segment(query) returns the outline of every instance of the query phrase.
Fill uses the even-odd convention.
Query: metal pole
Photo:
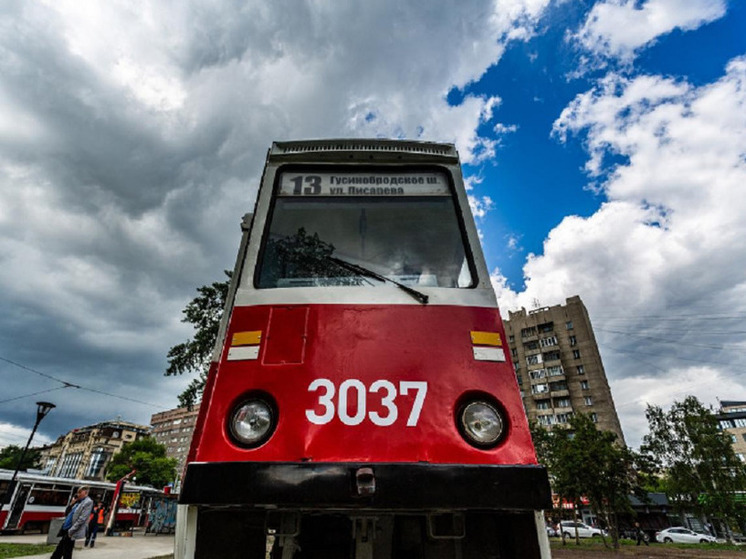
[[[2,500],[0,500],[0,513],[2,512],[5,500],[10,497],[19,471],[22,465],[23,460],[29,448],[36,431],[41,421],[51,409],[55,407],[55,405],[47,402],[37,402],[37,414],[35,423],[26,445],[17,462],[16,467]],[[7,520],[10,516],[10,511],[7,516],[6,520],[3,524],[2,529],[7,524]]]

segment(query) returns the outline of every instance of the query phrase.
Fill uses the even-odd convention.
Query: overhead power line
[[[43,372],[0,356],[0,360],[27,371],[55,381],[61,383],[63,386],[51,390],[66,388],[72,388],[86,391],[102,395],[149,406],[158,410],[162,410],[164,406],[129,397],[111,393],[93,388],[69,382],[65,380]],[[30,396],[34,394],[28,394],[15,398],[10,399],[12,400]],[[1,404],[11,400],[0,401]]]
[[[716,350],[741,351],[745,351],[741,348],[739,348],[722,345],[706,344],[701,344],[694,342],[685,341],[681,339],[671,339],[653,336],[640,332],[628,332],[616,330],[611,330],[600,328],[595,328],[595,331],[634,337],[638,337],[647,340],[665,343],[678,344],[684,344],[688,347],[697,347]]]
[[[63,380],[48,374],[44,373],[21,364],[16,362],[0,356],[0,360],[8,363],[17,367],[28,371],[49,379],[53,380],[62,384],[66,387],[80,388],[80,386]]]
[[[67,388],[65,385],[61,387],[57,387],[45,390],[39,391],[18,396],[3,400],[0,400],[0,404],[9,402],[20,399],[37,395]]]

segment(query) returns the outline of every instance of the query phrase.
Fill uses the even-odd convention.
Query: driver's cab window
[[[458,288],[471,287],[474,281],[456,207],[446,173],[438,171],[364,172],[305,171],[280,173],[279,184],[262,250],[257,279],[258,288],[364,285],[377,286],[383,283],[373,276],[378,275],[411,286]]]

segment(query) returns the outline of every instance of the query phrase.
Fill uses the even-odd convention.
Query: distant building
[[[149,434],[150,427],[117,420],[104,422],[75,429],[58,438],[56,442],[41,449],[41,462],[43,470],[47,475],[82,480],[104,480],[105,470],[112,457],[120,451],[125,443],[132,442]]]
[[[746,401],[720,401],[721,408],[717,417],[720,423],[720,427],[727,432],[731,436],[733,449],[735,453],[741,460],[746,462]]]
[[[182,477],[198,413],[198,406],[192,409],[184,407],[170,410],[154,414],[151,418],[152,433],[157,442],[166,446],[166,453],[168,457],[177,459],[177,474]]]
[[[613,432],[624,442],[624,438],[590,320],[586,309],[578,295],[567,299],[566,304],[540,308],[528,311],[509,312],[509,318],[504,323],[513,362],[528,418],[550,429],[556,425],[566,424],[572,415],[577,412],[587,413],[600,429]]]

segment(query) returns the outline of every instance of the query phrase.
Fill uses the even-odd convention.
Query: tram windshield
[[[278,189],[260,259],[256,285],[261,288],[356,285],[375,286],[383,285],[386,278],[408,286],[462,288],[473,286],[473,277],[455,204],[445,173],[428,171],[396,172],[311,172],[281,172]]]

